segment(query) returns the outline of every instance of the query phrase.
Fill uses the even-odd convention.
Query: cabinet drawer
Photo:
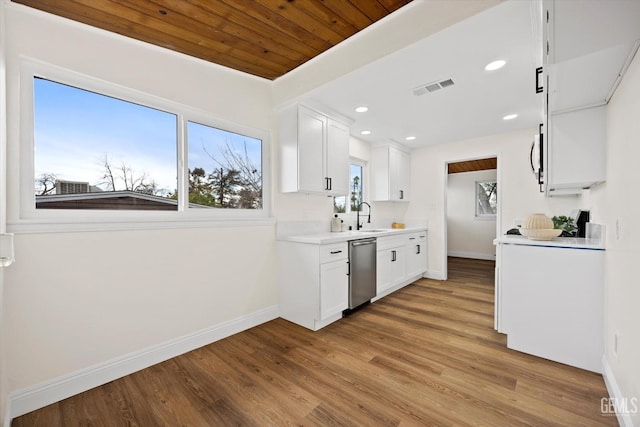
[[[377,250],[380,251],[392,248],[403,246],[409,244],[409,234],[402,234],[402,235],[386,237],[378,238],[377,241]]]
[[[405,235],[405,243],[408,244],[414,244],[412,243],[418,244],[426,241],[426,234],[427,236],[426,230],[422,232],[413,233]]]
[[[319,259],[320,263],[324,263],[348,258],[348,246],[347,242],[325,245],[320,245],[320,254]]]

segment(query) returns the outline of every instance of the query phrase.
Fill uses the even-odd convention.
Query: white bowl
[[[532,240],[552,240],[557,237],[562,233],[562,229],[531,229],[521,228],[520,233],[525,236]]]
[[[542,213],[535,213],[528,216],[522,224],[522,228],[527,229],[553,229],[554,225],[551,218]]]

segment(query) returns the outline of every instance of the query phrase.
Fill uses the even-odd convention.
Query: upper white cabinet
[[[545,21],[548,17],[546,31],[548,51],[546,59],[548,70],[549,113],[553,114],[581,108],[607,104],[637,47],[637,42],[640,38],[640,1],[616,0],[599,1],[587,0],[561,1],[545,1]]]
[[[640,43],[640,1],[613,0],[603,1],[581,0],[544,0],[543,5],[543,59],[546,78],[545,91],[547,96],[545,100],[546,124],[544,128],[544,184],[547,195],[578,195],[585,189],[606,179],[606,107]]]
[[[548,118],[548,133],[550,142],[547,146],[548,153],[547,170],[547,189],[548,195],[567,195],[580,193],[583,188],[588,188],[595,184],[605,181],[606,177],[606,106],[587,108],[559,114],[551,114]]]
[[[381,145],[373,147],[371,168],[373,181],[373,195],[372,199],[375,201],[395,201],[408,202],[410,198],[410,154],[392,145]]]
[[[296,105],[281,112],[279,132],[281,145],[281,191],[286,192],[302,192],[322,194],[330,196],[346,195],[349,191],[349,127],[341,122],[320,112],[302,105]]]

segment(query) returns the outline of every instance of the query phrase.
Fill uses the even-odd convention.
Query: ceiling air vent
[[[445,80],[429,83],[418,87],[413,89],[412,92],[415,96],[420,96],[428,93],[437,91],[441,89],[449,87],[454,85],[454,81],[450,78]]]

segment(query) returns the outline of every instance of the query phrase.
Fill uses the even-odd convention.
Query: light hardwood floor
[[[615,418],[600,415],[600,398],[607,396],[602,376],[507,349],[505,337],[493,331],[493,262],[450,259],[449,278],[446,282],[423,279],[317,332],[313,332],[281,319],[275,320],[18,418],[13,423],[13,427],[30,426],[278,426],[289,425],[322,426],[334,425],[357,426],[479,425],[494,426],[530,425],[539,426],[618,425]]]

